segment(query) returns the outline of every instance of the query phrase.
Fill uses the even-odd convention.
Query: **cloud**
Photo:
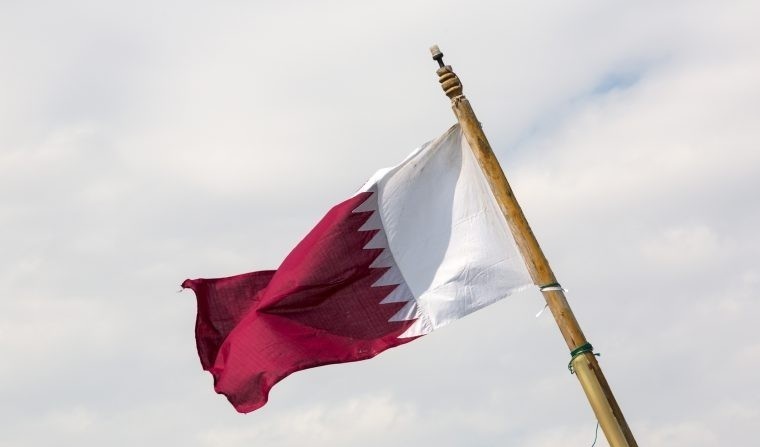
[[[359,443],[371,445],[372,441],[390,430],[398,432],[408,431],[417,422],[413,406],[395,402],[388,396],[375,395],[358,397],[328,407],[321,405],[289,412],[258,426],[249,428],[235,427],[220,427],[201,434],[203,445],[222,445],[239,446],[255,444],[278,445],[290,445],[294,442],[302,442],[317,445],[355,445]]]

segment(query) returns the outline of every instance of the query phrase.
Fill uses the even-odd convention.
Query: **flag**
[[[215,391],[225,395],[239,412],[250,412],[266,404],[271,387],[291,373],[316,366],[369,359],[382,351],[411,341],[531,284],[529,277],[504,218],[484,176],[457,124],[438,138],[421,146],[396,167],[379,170],[355,195],[333,207],[284,260],[277,270],[261,271],[224,278],[186,280],[181,286],[194,290],[197,300],[196,341],[202,367],[213,375]]]

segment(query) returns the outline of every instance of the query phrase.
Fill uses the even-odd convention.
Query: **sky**
[[[331,206],[349,197],[376,169],[396,164],[417,146],[441,134],[456,121],[437,80],[427,47],[438,43],[459,77],[586,335],[601,355],[599,360],[640,445],[678,447],[752,444],[760,418],[758,317],[760,278],[760,125],[760,4],[753,1],[557,1],[507,2],[193,1],[69,2],[1,0],[0,5],[0,365],[0,446],[337,446],[586,446],[592,444],[596,422],[575,377],[567,372],[568,351],[554,323],[536,289],[517,294],[420,339],[367,361],[299,371],[275,387],[265,408],[242,416],[213,391],[211,375],[201,370],[194,343],[195,299],[190,291],[178,292],[184,278],[216,277],[275,267]]]

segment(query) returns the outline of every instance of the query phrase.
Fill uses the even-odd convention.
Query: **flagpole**
[[[588,343],[546,258],[538,243],[470,104],[464,95],[461,82],[449,66],[443,63],[443,55],[437,46],[432,46],[431,53],[439,65],[437,73],[444,92],[451,99],[452,107],[464,134],[487,179],[493,193],[516,241],[533,281],[540,289],[571,352],[570,366],[578,378],[601,427],[611,447],[637,447],[637,444],[605,378],[593,352],[593,347]]]

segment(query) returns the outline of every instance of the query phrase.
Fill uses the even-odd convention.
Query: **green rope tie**
[[[600,356],[602,354],[593,352],[593,346],[587,342],[582,345],[577,347],[570,352],[571,358],[568,364],[568,369],[572,375],[574,371],[572,364],[575,358],[586,353],[591,353],[596,356]]]

